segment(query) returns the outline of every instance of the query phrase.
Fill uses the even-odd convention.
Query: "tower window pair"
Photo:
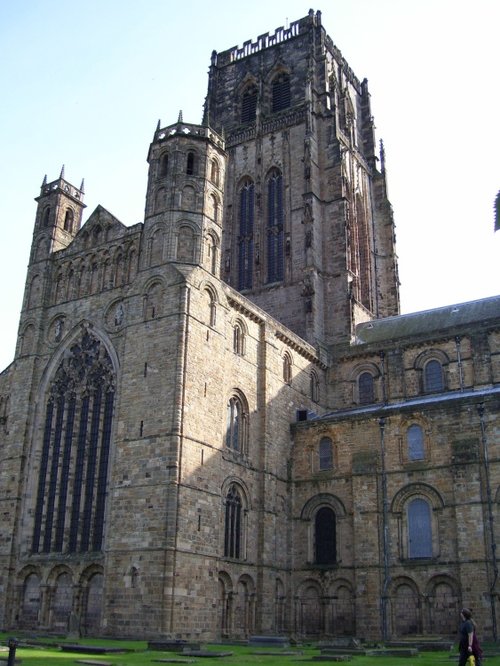
[[[266,252],[267,275],[267,282],[272,283],[282,281],[284,276],[284,217],[283,180],[281,172],[277,169],[273,169],[269,174],[267,180]],[[254,242],[255,202],[255,189],[253,181],[247,179],[242,184],[239,191],[239,205],[238,266],[238,287],[241,290],[253,288]]]

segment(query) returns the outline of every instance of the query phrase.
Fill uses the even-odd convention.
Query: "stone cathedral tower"
[[[0,628],[52,633],[194,640],[243,640],[254,634],[288,634],[309,640],[350,635],[375,640],[414,634],[453,635],[460,606],[472,605],[485,636],[497,637],[500,458],[498,427],[500,403],[500,297],[400,316],[393,215],[387,197],[383,154],[377,158],[367,83],[359,81],[322,27],[320,11],[238,47],[212,55],[202,124],[182,121],[156,128],[149,149],[144,221],[128,228],[99,204],[83,224],[83,191],[61,177],[41,184],[14,361],[0,377]]]
[[[373,121],[367,82],[358,80],[321,25],[321,13],[311,11],[306,18],[236,48],[212,55],[204,121],[225,134],[229,163],[225,193],[225,233],[223,245],[223,279],[310,343],[332,343],[350,338],[357,322],[399,313],[398,279],[392,211],[386,196],[385,176],[375,153]]]

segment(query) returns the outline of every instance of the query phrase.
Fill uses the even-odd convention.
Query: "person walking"
[[[459,652],[459,666],[466,666],[468,658],[472,655],[474,656],[476,666],[481,666],[481,661],[482,653],[476,633],[476,625],[472,617],[472,611],[467,608],[462,608],[460,615],[461,620],[460,629]]]

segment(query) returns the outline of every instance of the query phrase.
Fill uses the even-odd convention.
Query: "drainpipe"
[[[457,358],[457,362],[459,375],[459,379],[460,391],[462,392],[464,389],[463,366],[462,362],[460,344],[461,340],[460,336],[456,336],[455,339]]]
[[[381,417],[379,420],[381,451],[381,475],[382,497],[382,538],[383,560],[383,583],[380,603],[381,607],[382,636],[384,643],[388,639],[387,596],[388,587],[390,583],[389,560],[389,537],[388,514],[387,481],[387,477],[385,465],[385,418]]]
[[[489,462],[488,453],[488,444],[484,419],[484,403],[480,403],[477,407],[478,414],[480,419],[481,436],[483,459],[485,474],[487,502],[489,532],[491,548],[491,558],[493,570],[493,579],[490,585],[490,599],[493,639],[497,642],[497,628],[495,602],[495,589],[498,577],[498,566],[496,554],[496,544],[494,530],[494,519],[492,505]]]

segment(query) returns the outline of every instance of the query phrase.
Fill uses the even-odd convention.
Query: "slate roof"
[[[371,321],[360,324],[356,327],[356,335],[355,344],[364,344],[422,335],[429,335],[435,332],[441,333],[447,330],[490,320],[498,319],[500,324],[500,295],[488,298],[407,314]]]

